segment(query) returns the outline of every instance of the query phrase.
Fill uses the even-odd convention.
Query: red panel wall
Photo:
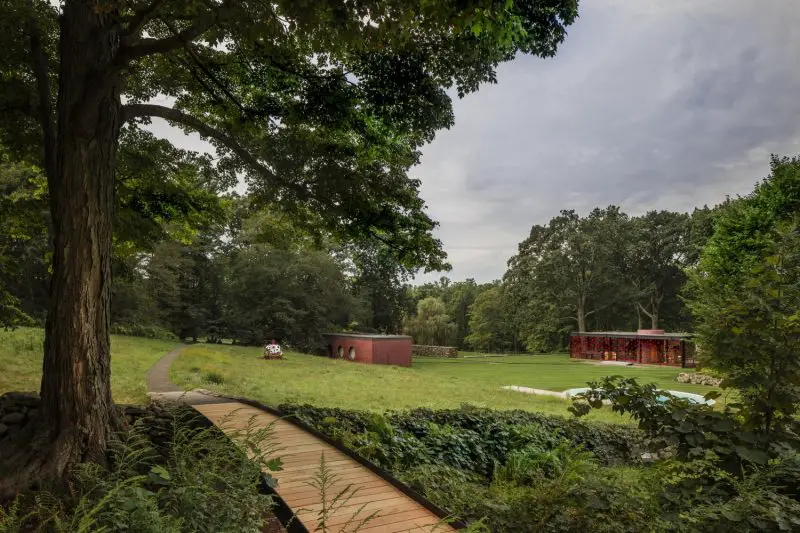
[[[636,336],[613,337],[601,334],[595,335],[581,335],[572,334],[570,342],[570,354],[571,358],[637,362],[643,364],[657,364],[681,367],[684,363],[683,356],[687,343],[675,338],[643,338]],[[694,356],[687,358],[685,366],[690,367],[695,366]]]
[[[361,337],[331,334],[326,336],[329,357],[336,358],[369,364],[387,364],[411,367],[412,338],[385,338],[365,336]],[[341,346],[341,356],[339,355]]]
[[[408,338],[392,339],[376,339],[373,340],[374,352],[373,363],[378,364],[387,364],[408,367],[412,367],[412,339]]]
[[[371,364],[373,362],[372,357],[372,346],[373,342],[371,338],[363,338],[344,336],[336,336],[332,335],[328,337],[329,344],[332,348],[332,353],[328,354],[335,358]],[[341,356],[338,354],[341,346]]]

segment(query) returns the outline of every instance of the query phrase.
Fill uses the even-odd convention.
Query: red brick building
[[[570,358],[628,362],[643,364],[656,364],[683,367],[696,367],[695,347],[690,334],[680,333],[667,333],[662,330],[640,330],[636,332],[592,332],[572,333],[570,344]]]
[[[411,336],[393,335],[351,334],[347,333],[331,333],[325,335],[327,343],[327,353],[329,357],[370,364],[384,364],[411,367],[412,363],[412,340]]]

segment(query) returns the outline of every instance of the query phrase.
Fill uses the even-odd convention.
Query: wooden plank
[[[292,472],[299,473],[310,469],[314,471],[319,470],[320,466],[318,461],[316,462],[305,460],[290,462],[281,457],[282,472]],[[361,467],[359,465],[355,465],[350,461],[343,459],[332,461],[328,461],[326,457],[326,466],[331,469],[336,468],[337,470]]]
[[[440,520],[429,517],[419,517],[415,519],[405,520],[383,524],[375,524],[375,520],[370,520],[363,528],[359,530],[359,533],[397,533],[407,531],[412,528],[429,528],[431,529],[439,523]]]
[[[308,463],[315,462],[318,464],[320,460],[321,454],[314,451],[309,452],[282,453],[281,456],[285,463],[295,463],[301,461]],[[350,457],[336,450],[325,450],[325,456],[326,462],[344,460],[354,462]]]
[[[402,524],[402,528],[409,528],[408,523],[413,520],[430,516],[430,512],[421,507],[410,511],[400,511],[388,513],[382,512],[377,516],[371,520],[365,525],[365,529],[375,528],[381,526],[396,524]],[[349,518],[344,515],[339,517],[332,517],[328,522],[329,525],[334,526],[344,524]]]
[[[358,483],[336,483],[331,486],[332,491],[337,492],[349,485],[354,489],[359,489],[359,494],[362,491],[380,489],[382,490],[385,486],[384,480],[374,480]],[[279,491],[282,497],[287,498],[299,497],[311,492],[319,497],[319,493],[318,489],[309,486],[301,487],[287,487],[279,486]]]
[[[353,474],[344,475],[338,480],[346,483],[347,484],[353,484],[364,481],[371,481],[374,477],[357,472]],[[281,482],[279,477],[278,477],[281,488],[287,487],[286,488],[301,486],[307,486],[307,482],[311,480],[311,476],[307,476],[302,478],[293,478],[289,481]]]
[[[349,503],[334,511],[330,516],[345,515],[352,514],[357,510],[363,506],[363,511],[379,511],[385,507],[397,507],[404,506],[411,510],[420,505],[404,495],[396,495],[393,497],[387,498],[376,501],[357,503]],[[323,507],[322,503],[311,505],[303,508],[308,511],[319,512]]]
[[[396,491],[392,491],[390,487],[382,486],[377,486],[368,489],[358,490],[349,493],[353,498],[360,497],[371,497],[380,498],[392,494],[396,494]],[[289,498],[294,502],[305,504],[312,504],[320,499],[319,491],[314,491],[316,492],[296,493]],[[332,493],[337,495],[340,490],[333,490]]]
[[[344,497],[347,501],[347,505],[366,503],[385,500],[396,496],[397,492],[391,487],[377,487],[375,491],[348,493],[349,496]],[[300,504],[305,507],[312,506],[320,501],[320,494],[313,494],[302,497],[295,497],[291,498],[293,504]],[[331,495],[335,496],[338,492],[334,491]]]

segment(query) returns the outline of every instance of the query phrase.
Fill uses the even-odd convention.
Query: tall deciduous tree
[[[744,412],[750,423],[768,436],[788,430],[796,432],[800,427],[795,418],[800,402],[800,227],[795,223],[779,224],[770,234],[770,241],[742,282],[703,287],[703,299],[695,302],[693,307],[698,316],[698,334],[704,349],[704,362],[727,375],[724,385],[738,390],[747,408]]]
[[[800,395],[800,371],[798,315],[797,310],[800,305],[800,240],[798,236],[797,217],[800,212],[800,158],[774,158],[771,164],[771,174],[748,196],[728,202],[715,217],[714,232],[702,252],[698,266],[692,272],[688,294],[702,349],[701,362],[724,372],[728,377],[727,384],[739,389],[752,423],[768,434],[777,426],[793,423]]]
[[[324,215],[331,231],[344,235],[376,235],[387,241],[407,264],[434,264],[443,260],[441,248],[429,233],[434,226],[418,196],[418,183],[405,173],[418,159],[418,147],[453,122],[450,101],[443,89],[453,84],[461,95],[495,78],[495,66],[521,52],[552,56],[576,16],[577,0],[492,0],[425,2],[371,0],[355,3],[327,0],[316,2],[240,2],[233,0],[64,0],[60,11],[42,0],[3,0],[0,6],[4,21],[0,42],[4,49],[2,77],[4,100],[0,120],[3,145],[11,136],[37,138],[48,181],[54,250],[50,313],[47,320],[39,421],[9,445],[0,458],[0,494],[14,493],[38,476],[59,478],[70,464],[83,459],[104,460],[107,437],[117,418],[110,392],[109,323],[116,154],[120,131],[126,122],[146,122],[155,116],[210,140],[220,153],[219,167],[245,173],[253,190],[290,208],[301,203]],[[171,107],[150,102],[159,94],[170,98]]]
[[[0,327],[15,326],[43,321],[47,302],[46,283],[48,278],[47,265],[48,244],[47,239],[46,196],[45,178],[40,168],[20,163],[14,163],[0,159],[0,254]],[[0,158],[5,155],[0,150]]]
[[[504,290],[502,285],[496,284],[480,292],[476,297],[469,309],[469,333],[466,338],[466,344],[479,351],[486,352],[492,352],[503,351],[513,347],[512,325],[506,315],[508,308],[504,299]]]
[[[470,333],[470,308],[476,300],[477,296],[488,287],[484,286],[479,286],[473,278],[469,278],[464,281],[459,282],[455,282],[449,285],[444,296],[444,299],[448,314],[451,316],[456,326],[456,331],[454,344],[459,348],[465,347],[465,339]]]
[[[618,260],[622,255],[627,218],[617,207],[611,206],[605,209],[595,209],[584,219],[573,211],[564,211],[545,226],[533,226],[529,238],[520,244],[518,253],[510,259],[505,279],[511,298],[519,303],[517,312],[523,314],[528,327],[525,333],[529,350],[549,349],[551,341],[572,329],[586,332],[589,319],[597,313],[619,302],[623,296],[616,289],[621,274]]]
[[[650,211],[644,215],[631,219],[631,231],[628,238],[628,252],[622,269],[628,273],[640,328],[642,324],[641,314],[648,318],[652,329],[658,329],[662,309],[665,305],[676,302],[680,291],[685,281],[683,270],[687,265],[689,251],[689,237],[690,220],[689,215],[666,211]]]
[[[383,242],[368,241],[348,247],[348,252],[354,268],[352,285],[355,295],[363,299],[368,307],[370,320],[364,325],[376,331],[387,333],[398,333],[402,331],[403,317],[411,303],[406,284],[412,273],[399,262]]]

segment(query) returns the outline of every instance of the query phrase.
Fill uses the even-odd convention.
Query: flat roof
[[[633,332],[620,332],[612,331],[610,332],[575,332],[571,333],[572,336],[595,337],[635,338],[654,339],[685,339],[693,337],[695,334],[687,333],[667,333],[657,334]]]
[[[343,333],[326,333],[322,336],[331,336],[346,337],[359,338],[382,339],[411,339],[411,336],[403,335],[396,335],[374,334],[365,334]]]

